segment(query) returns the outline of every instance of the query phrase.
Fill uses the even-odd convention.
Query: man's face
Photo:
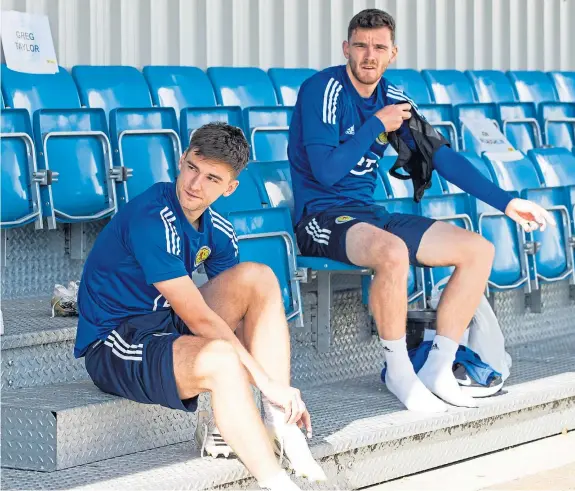
[[[391,30],[387,27],[367,29],[358,28],[354,31],[349,41],[344,41],[343,46],[344,56],[348,59],[350,68],[353,75],[361,84],[371,85],[377,83],[390,63],[395,59],[397,53],[397,49],[394,45],[391,38]]]
[[[177,180],[177,191],[180,203],[184,211],[191,212],[203,211],[221,196],[228,196],[233,193],[239,184],[231,167],[227,164],[220,161],[207,159],[190,151],[181,157],[179,164],[180,173]]]

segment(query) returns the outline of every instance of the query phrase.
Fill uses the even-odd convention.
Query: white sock
[[[259,486],[270,491],[302,491],[289,477],[286,472],[282,469],[279,473],[271,478],[258,482]]]
[[[380,338],[385,354],[386,362],[387,366],[385,378],[385,382],[387,387],[409,410],[429,412],[442,412],[447,410],[446,405],[429,391],[419,379],[415,373],[407,352],[406,339],[405,336],[398,340],[388,341]]]
[[[313,481],[325,481],[327,478],[323,470],[315,460],[312,455],[305,437],[302,432],[296,424],[285,424],[285,412],[280,408],[271,404],[264,395],[262,399],[264,410],[264,422],[271,437],[279,440],[280,447],[283,447],[283,452],[289,461],[297,476],[304,476]]]
[[[472,397],[463,394],[459,385],[453,374],[452,368],[458,346],[456,342],[446,337],[440,335],[436,335],[427,359],[424,365],[420,370],[417,375],[426,387],[432,392],[445,401],[455,406],[470,407],[477,407],[477,404]]]

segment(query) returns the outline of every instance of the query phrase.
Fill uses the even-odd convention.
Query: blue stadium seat
[[[503,72],[495,70],[469,70],[465,72],[471,83],[475,92],[478,101],[484,103],[514,102],[518,100],[516,96],[510,80]]]
[[[118,205],[124,204],[157,182],[175,182],[178,171],[178,164],[182,151],[178,134],[178,126],[175,111],[171,108],[162,108],[134,109],[116,108],[110,114],[110,139],[116,167],[121,168],[124,180],[117,182]]]
[[[141,72],[130,66],[84,66],[80,65],[72,67],[72,74],[77,85],[82,105],[92,108],[103,108],[107,116],[114,108],[142,108],[153,107],[148,86]]]
[[[383,180],[387,194],[391,198],[413,198],[414,193],[412,179],[405,180],[401,180],[390,175],[389,171],[397,159],[396,157],[384,156],[378,163],[378,170]],[[443,194],[443,190],[437,172],[433,172],[432,177],[432,184],[430,188],[425,191],[425,196],[435,196]]]
[[[534,148],[542,146],[542,135],[541,130],[537,116],[536,108],[534,103],[512,103],[500,103],[497,107],[498,119],[500,123],[502,132],[507,138],[514,148],[525,153]]]
[[[180,136],[184,149],[188,146],[193,131],[206,124],[212,122],[223,122],[238,127],[243,130],[242,112],[240,107],[220,107],[190,108],[186,108],[181,111],[180,118]]]
[[[297,267],[296,262],[296,246],[291,232],[292,224],[288,210],[283,208],[270,208],[258,210],[231,212],[228,217],[236,232],[239,244],[239,257],[242,262],[249,261],[266,264],[273,270],[279,282],[288,321],[297,317],[298,325],[303,326],[301,293],[299,281],[296,276]]]
[[[493,103],[463,103],[454,107],[454,116],[461,136],[463,151],[475,151],[480,154],[480,149],[476,147],[478,143],[466,126],[464,121],[471,119],[488,119],[500,129],[498,117],[497,105]]]
[[[0,113],[0,140],[2,164],[1,169],[1,181],[0,227],[5,228],[22,226],[35,222],[37,228],[42,228],[42,210],[40,204],[40,193],[36,163],[36,157],[29,113],[24,109],[3,109]]]
[[[439,104],[432,103],[428,104],[419,104],[419,111],[438,132],[447,139],[455,150],[458,150],[459,146],[459,134],[457,129],[456,120],[454,114],[454,109],[452,105],[448,104]]]
[[[557,228],[549,227],[544,232],[536,231],[530,234],[534,242],[540,244],[540,249],[535,253],[533,267],[535,275],[532,279],[532,289],[540,296],[539,281],[552,282],[570,278],[573,282],[573,252],[570,245],[571,220],[567,206],[564,188],[541,188],[541,180],[532,161],[522,156],[518,161],[504,161],[496,155],[485,154],[484,157],[491,166],[498,185],[504,189],[511,191],[520,191],[523,198],[533,200],[548,210],[554,217],[557,223]]]
[[[250,162],[250,168],[256,177],[256,182],[258,186],[260,196],[273,208],[283,207],[289,210],[292,221],[294,220],[294,201],[292,189],[292,183],[289,162],[285,161],[267,162]]]
[[[435,102],[441,104],[456,104],[477,102],[475,96],[473,89],[469,80],[464,73],[457,70],[423,70],[422,75],[427,84]]]
[[[549,102],[539,103],[539,117],[540,125],[544,128],[545,143],[550,146],[566,148],[570,150],[575,148],[575,103]]]
[[[2,64],[1,69],[1,84],[6,106],[13,108],[22,108],[27,109],[31,117],[36,110],[56,108],[65,109],[80,108],[80,102],[76,86],[71,76],[64,68],[60,67],[56,74],[29,74],[10,70],[6,65]]]
[[[5,108],[4,99],[4,98],[1,92],[0,93],[0,108],[3,109]]]
[[[544,148],[532,150],[528,153],[528,157],[532,160],[538,170],[541,181],[548,187],[554,187],[575,185],[575,155],[563,148]]]
[[[547,73],[553,82],[556,91],[558,95],[558,100],[564,102],[575,102],[575,71],[567,72],[554,71]]]
[[[172,107],[176,112],[178,118],[182,109],[192,107],[209,107],[216,106],[216,101],[211,83],[205,72],[196,67],[188,66],[145,66],[142,71],[148,84],[154,105],[164,107]]]
[[[479,233],[496,246],[496,253],[492,270],[489,280],[489,287],[496,290],[512,289],[524,286],[528,282],[527,261],[522,252],[522,233],[516,224],[499,211],[478,200],[471,198],[471,216],[475,228]],[[460,153],[466,158],[487,178],[492,181],[494,179],[486,162],[475,153],[467,152]],[[462,193],[461,189],[441,177],[441,181],[448,193]]]
[[[59,173],[58,180],[51,185],[51,197],[47,189],[41,189],[44,212],[50,228],[55,228],[55,222],[73,223],[97,220],[114,214],[117,210],[114,182],[117,176],[113,168],[111,147],[107,136],[108,132],[105,112],[100,109],[41,109],[34,113],[33,123],[35,146],[43,150],[38,156],[38,168]]]
[[[257,177],[252,169],[253,163],[249,163],[247,167],[242,171],[238,177],[239,184],[234,193],[227,197],[221,196],[211,207],[226,217],[229,213],[237,211],[246,211],[262,209],[265,206],[269,206],[269,202],[260,195],[260,189],[258,184]]]
[[[302,83],[316,73],[316,70],[309,68],[270,68],[267,73],[273,84],[279,103],[285,106],[294,106],[297,100],[297,96]]]
[[[219,67],[211,67],[207,69],[207,73],[213,85],[218,104],[228,106],[240,106],[243,108],[257,106],[273,106],[277,105],[277,100],[273,85],[266,72],[259,68]]]
[[[508,76],[512,83],[518,100],[522,102],[534,102],[537,104],[541,102],[549,102],[558,100],[556,91],[551,80],[546,73],[539,71],[509,71]]]
[[[384,77],[394,85],[401,89],[419,105],[424,104],[429,104],[433,102],[433,98],[428,89],[427,85],[419,72],[412,69],[389,69],[384,72]]]
[[[243,109],[244,119],[244,127],[249,135],[253,160],[267,161],[282,160],[287,159],[287,148],[289,136],[289,127],[291,120],[293,109],[285,107],[271,106],[273,107],[254,107]]]

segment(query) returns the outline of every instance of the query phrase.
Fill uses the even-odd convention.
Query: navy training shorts
[[[173,353],[173,343],[181,335],[192,335],[184,322],[170,309],[131,318],[112,331],[106,339],[97,341],[91,345],[85,355],[86,368],[94,384],[102,391],[145,404],[158,404],[169,408],[194,412],[197,408],[197,397],[185,400],[179,398],[174,372]]]
[[[363,207],[338,207],[304,217],[298,224],[296,228],[296,235],[300,251],[304,256],[324,257],[346,263],[351,264],[346,252],[346,235],[348,230],[357,223],[369,223],[402,239],[408,248],[410,264],[417,266],[422,266],[416,259],[421,240],[426,231],[436,222],[432,218],[415,215],[396,213],[390,213],[382,206],[371,205]]]

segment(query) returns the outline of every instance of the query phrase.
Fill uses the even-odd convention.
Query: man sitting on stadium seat
[[[451,370],[459,341],[478,306],[491,270],[494,253],[494,246],[479,235],[452,225],[419,216],[392,214],[374,203],[373,194],[377,172],[377,164],[388,144],[388,133],[394,132],[412,150],[416,149],[414,135],[407,122],[417,108],[410,98],[382,77],[384,72],[397,55],[394,18],[378,9],[367,9],[355,15],[348,26],[348,39],[342,44],[347,65],[327,68],[306,80],[300,89],[291,124],[288,150],[294,191],[297,239],[302,255],[324,257],[373,269],[375,274],[370,293],[370,308],[376,323],[387,363],[386,385],[408,409],[435,412],[447,410],[444,401],[457,406],[476,407],[474,399],[462,393]],[[406,350],[407,282],[410,264],[430,266],[454,266],[455,270],[443,294],[437,313],[437,331],[428,360],[416,376]],[[432,165],[443,177],[470,194],[502,211],[529,231],[554,222],[549,213],[534,203],[512,197],[488,180],[465,159],[435,138],[439,148],[433,154]]]
[[[234,451],[263,487],[274,489],[298,489],[275,459],[270,438],[281,445],[295,472],[314,480],[325,480],[325,475],[312,456],[300,427],[304,426],[311,437],[310,417],[298,390],[290,386],[290,350],[288,329],[277,279],[271,269],[258,263],[239,263],[237,240],[231,224],[209,207],[218,197],[230,195],[238,185],[237,176],[247,163],[250,149],[240,129],[220,123],[212,123],[197,129],[179,163],[180,173],[176,183],[158,183],[125,205],[99,235],[86,262],[79,292],[79,320],[75,351],[76,358],[84,356],[88,374],[101,390],[139,402],[188,411],[196,411],[198,394],[205,391],[211,392],[216,425],[198,434],[206,437],[200,444],[212,455]],[[211,281],[197,289],[190,276],[202,263]],[[250,382],[261,390],[265,416],[263,425],[253,398]]]

